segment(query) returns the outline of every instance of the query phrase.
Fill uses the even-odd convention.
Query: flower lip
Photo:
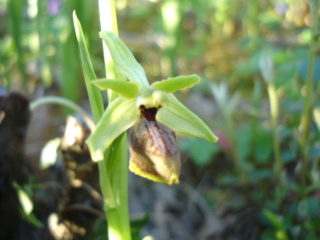
[[[169,184],[177,184],[179,181],[179,175],[181,163],[180,162],[180,154],[178,150],[175,132],[155,120],[155,116],[158,109],[156,108],[146,108],[142,105],[140,108],[142,116],[140,122],[132,127],[129,132],[129,142],[130,158],[129,169],[136,174],[151,180],[158,182],[163,182]]]
[[[139,107],[141,115],[148,121],[156,121],[156,114],[158,110],[161,106],[156,108],[157,107],[147,108],[143,105],[142,105]]]

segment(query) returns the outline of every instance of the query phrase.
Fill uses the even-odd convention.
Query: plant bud
[[[164,182],[170,185],[179,183],[180,161],[180,154],[177,145],[175,132],[155,120],[155,114],[157,109],[154,108],[150,109],[143,109],[144,112],[141,121],[136,124],[131,128],[129,133],[130,153],[130,160],[129,169],[136,174],[148,179],[159,182]]]

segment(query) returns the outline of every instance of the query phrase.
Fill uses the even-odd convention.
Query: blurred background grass
[[[179,145],[185,159],[198,170],[185,170],[181,178],[196,188],[204,180],[199,190],[213,211],[220,211],[222,219],[230,213],[236,214],[251,205],[257,207],[257,214],[260,224],[255,238],[250,234],[235,239],[317,239],[320,233],[319,163],[320,155],[320,88],[319,84],[320,70],[319,46],[317,39],[312,44],[311,11],[308,0],[271,0],[267,1],[249,0],[221,0],[217,1],[195,0],[116,0],[120,36],[133,52],[138,61],[143,65],[150,82],[177,75],[198,74],[203,81],[191,90],[182,91],[177,96],[207,123],[220,138],[219,143],[215,145],[188,138],[179,138]],[[53,92],[81,104],[86,100],[82,70],[72,22],[72,10],[76,11],[83,28],[97,77],[104,77],[104,68],[101,41],[98,36],[99,22],[97,1],[61,0],[0,0],[0,85],[3,92],[18,91],[32,99]],[[300,179],[302,153],[299,141],[300,133],[299,129],[305,94],[305,83],[309,64],[313,64],[312,104],[307,153],[307,172],[305,183]],[[270,85],[274,88],[279,111],[275,116],[270,112]],[[316,55],[313,63],[308,60],[311,42]]]

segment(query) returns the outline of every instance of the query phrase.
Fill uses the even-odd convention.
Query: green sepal
[[[124,132],[137,122],[139,118],[139,113],[136,107],[135,99],[131,99],[117,98],[108,107],[99,121],[95,129],[86,141],[93,161],[99,161],[103,159],[104,153],[105,151],[120,134]]]
[[[156,115],[156,120],[176,132],[187,135],[203,139],[210,142],[216,142],[218,139],[213,133],[210,129],[202,120],[189,110],[176,99],[172,94],[168,94],[166,100],[158,111]]]
[[[110,53],[115,64],[114,65],[117,72],[122,75],[126,77],[131,81],[135,82],[145,87],[149,86],[144,70],[141,66],[136,60],[131,52],[126,45],[122,42],[118,36],[111,32],[105,31],[101,31],[99,34],[100,36],[107,45],[109,49]]]
[[[129,82],[124,80],[116,79],[98,79],[91,82],[95,85],[95,86],[102,90],[110,89],[116,92],[121,96],[125,98],[133,98],[138,96],[139,91],[139,87],[137,83],[133,82]]]
[[[189,87],[191,87],[196,84],[200,81],[200,77],[194,74],[193,75],[183,76],[178,76],[173,78],[169,78],[165,80],[154,82],[151,86],[152,88],[156,90],[160,90],[164,91],[168,93],[172,93],[179,90]]]

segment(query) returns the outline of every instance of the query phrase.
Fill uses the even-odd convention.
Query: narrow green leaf
[[[104,111],[103,102],[100,90],[92,86],[91,81],[96,79],[96,76],[93,69],[88,50],[85,41],[80,22],[79,21],[77,17],[75,12],[73,12],[73,18],[76,35],[79,47],[81,58],[82,65],[85,79],[86,86],[88,94],[92,112],[95,122],[98,122]]]
[[[99,34],[108,47],[115,64],[115,68],[118,73],[126,77],[131,81],[135,82],[147,88],[149,85],[144,71],[140,64],[138,63],[131,52],[128,48],[114,33],[106,31],[101,31]]]
[[[133,82],[128,82],[124,80],[118,79],[99,79],[91,82],[101,90],[110,89],[116,92],[123,97],[128,98],[133,98],[138,96],[139,91],[139,87],[137,83]]]
[[[42,222],[39,221],[33,213],[33,206],[34,208],[33,202],[31,196],[32,196],[32,192],[30,188],[27,186],[20,186],[18,183],[14,182],[13,181],[13,186],[17,192],[17,195],[21,206],[20,211],[21,214],[24,219],[30,223],[38,227],[43,227],[43,226]]]
[[[42,222],[32,213],[31,213],[27,215],[23,212],[22,211],[22,215],[24,219],[35,226],[39,228],[42,228],[44,226]]]
[[[277,229],[283,229],[283,224],[280,217],[276,214],[266,209],[265,208],[262,212],[262,213],[269,221],[272,225],[274,227]]]
[[[172,93],[179,90],[189,87],[191,87],[196,84],[200,81],[200,77],[194,74],[192,75],[184,76],[180,76],[172,78],[169,78],[165,80],[154,82],[151,86],[153,89],[160,90],[164,91],[168,93]]]
[[[166,101],[164,102],[162,106],[158,111],[156,115],[156,120],[170,128],[174,131],[187,135],[200,138],[206,140],[210,142],[216,142],[218,139],[212,132],[208,126],[198,117],[179,102],[172,94],[168,94]]]
[[[103,159],[104,153],[105,151],[120,134],[124,132],[134,124],[138,121],[139,116],[139,112],[136,106],[135,99],[130,99],[118,98],[112,102],[104,113],[97,125],[96,128],[89,137],[86,142],[88,146],[93,160],[95,161],[99,161]]]

